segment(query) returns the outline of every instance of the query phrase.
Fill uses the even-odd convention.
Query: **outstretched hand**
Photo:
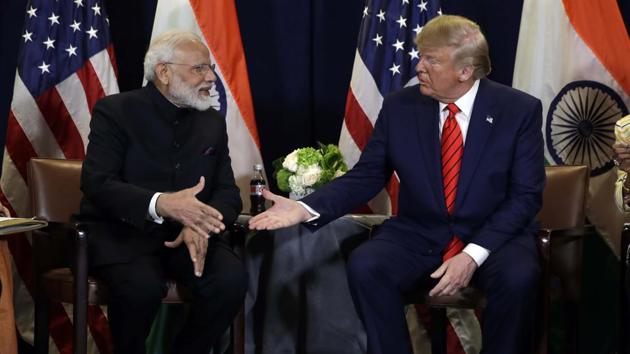
[[[210,233],[219,233],[226,228],[222,222],[223,216],[219,211],[203,203],[196,198],[196,195],[204,189],[205,181],[203,175],[195,186],[172,193],[164,193],[159,196],[156,203],[156,210],[159,215],[171,218],[190,228],[202,236],[206,236]]]
[[[249,222],[250,229],[255,230],[273,230],[294,225],[307,220],[311,218],[311,214],[301,205],[296,201],[274,194],[267,190],[263,190],[263,196],[265,199],[273,202],[273,206],[266,211],[251,218]]]

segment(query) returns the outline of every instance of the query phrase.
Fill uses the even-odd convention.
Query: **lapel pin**
[[[491,124],[493,123],[493,117],[489,116],[487,116],[486,119],[487,122]]]

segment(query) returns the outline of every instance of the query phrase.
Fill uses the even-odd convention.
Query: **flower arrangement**
[[[285,157],[278,159],[273,162],[274,170],[274,177],[280,190],[284,192],[288,192],[296,197],[302,197],[318,188],[333,179],[342,175],[347,172],[348,168],[338,147],[333,144],[324,145],[318,142],[319,148],[308,147],[296,149]]]

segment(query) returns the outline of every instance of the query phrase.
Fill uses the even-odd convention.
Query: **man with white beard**
[[[194,297],[189,317],[183,329],[175,339],[171,353],[207,353],[231,322],[242,304],[247,287],[247,275],[242,264],[220,236],[227,226],[234,221],[242,207],[230,163],[225,120],[211,106],[210,92],[216,80],[208,49],[196,34],[172,30],[160,36],[151,43],[144,62],[145,76],[148,82],[144,88],[103,98],[94,106],[86,157],[83,165],[81,186],[84,196],[81,205],[81,217],[90,221],[89,256],[90,271],[106,283],[108,290],[108,316],[116,353],[146,353],[145,341],[162,299],[166,293],[165,278],[173,278],[188,286]]]

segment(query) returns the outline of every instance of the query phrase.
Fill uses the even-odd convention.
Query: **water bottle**
[[[251,204],[250,213],[252,215],[256,215],[264,211],[265,211],[265,200],[262,194],[263,189],[266,188],[266,183],[262,172],[264,167],[260,164],[254,164],[253,168],[254,172],[250,182],[250,200]]]

